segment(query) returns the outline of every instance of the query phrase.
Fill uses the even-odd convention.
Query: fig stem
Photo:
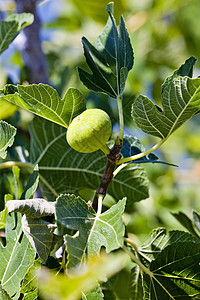
[[[115,144],[108,155],[107,156],[107,162],[104,173],[101,180],[100,184],[97,190],[94,198],[92,203],[92,207],[93,207],[96,212],[98,208],[98,199],[99,195],[103,195],[103,198],[105,198],[107,191],[109,185],[113,178],[113,173],[115,169],[117,162],[120,158],[120,154],[119,153],[122,147],[122,140],[120,140],[120,144],[119,145],[115,143]]]
[[[106,156],[109,154],[110,154],[110,148],[106,145],[108,144],[105,144],[99,149],[103,151]]]
[[[120,132],[119,137],[122,141],[123,140],[124,132],[124,121],[123,114],[122,99],[122,95],[120,99],[118,96],[117,100],[118,106],[119,119],[120,127]]]

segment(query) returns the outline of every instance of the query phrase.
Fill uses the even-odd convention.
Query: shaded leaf
[[[37,280],[36,273],[40,269],[41,265],[41,263],[39,259],[38,259],[36,260],[35,260],[33,265],[30,267],[25,276],[23,280],[22,285],[20,292],[22,295],[23,293],[23,300],[33,300],[38,299],[38,284],[36,285]]]
[[[116,23],[113,14],[113,3],[109,3],[107,6],[107,10],[109,15],[109,18],[105,27],[102,33],[97,40],[97,44],[96,48],[90,44],[88,40],[83,36],[82,41],[84,50],[84,54],[88,65],[92,72],[92,74],[87,72],[79,67],[78,69],[80,78],[84,85],[88,88],[97,92],[101,92],[105,93],[114,98],[120,97],[123,92],[125,85],[126,80],[128,73],[132,68],[133,64],[133,52],[128,33],[125,24],[123,17],[121,17],[119,28],[119,33],[117,30]]]
[[[74,236],[65,235],[65,239],[67,243],[66,245],[68,254],[68,267],[70,268],[75,266],[81,262],[85,253],[88,241],[88,237],[94,221],[95,216],[95,212],[91,208],[89,209],[85,201],[79,197],[73,196],[75,195],[60,195],[57,200],[56,205],[56,220],[67,228],[72,229],[80,231]]]
[[[200,216],[198,212],[194,211],[193,212],[193,219],[196,227],[198,231],[199,233],[200,231]]]
[[[19,212],[33,218],[39,218],[54,214],[55,212],[55,202],[49,202],[44,199],[36,198],[32,199],[20,200],[12,200],[8,202],[7,203],[6,205],[9,213],[15,211],[15,212]]]
[[[143,300],[144,298],[144,292],[143,279],[143,275],[139,267],[137,265],[131,270],[130,291],[131,300]]]
[[[178,77],[173,79],[164,90],[162,96],[162,100],[163,112],[159,111],[153,103],[146,97],[142,95],[138,96],[133,104],[132,109],[132,115],[136,122],[137,126],[141,128],[145,132],[154,136],[160,137],[162,139],[167,139],[171,134],[188,120],[199,111],[200,107],[200,78],[192,79],[188,77]]]
[[[49,295],[52,295],[53,299],[58,300],[77,300],[81,296],[81,292],[87,293],[91,289],[96,286],[96,281],[106,276],[109,277],[118,272],[125,267],[128,261],[127,255],[123,253],[118,254],[113,254],[105,255],[98,257],[94,257],[88,262],[77,271],[76,269],[70,272],[70,277],[64,276],[59,274],[56,276],[45,269],[42,269],[39,273],[39,286],[42,293],[44,299],[49,299]]]
[[[190,242],[186,242],[182,243],[175,243],[166,247],[156,258],[151,264],[150,269],[152,273],[151,277],[148,277],[148,275],[144,275],[144,279],[146,282],[146,286],[149,295],[148,299],[181,299],[189,299],[194,298],[198,299],[200,295],[200,268],[199,264],[200,258],[200,243]]]
[[[6,158],[7,153],[6,149],[11,146],[12,146],[13,142],[14,142],[14,138],[16,134],[16,128],[9,124],[4,121],[0,121],[0,158]]]
[[[180,213],[172,213],[172,214],[177,220],[177,221],[181,223],[181,225],[185,227],[191,234],[197,238],[200,238],[200,237],[196,232],[194,228],[193,222],[192,221],[187,215],[182,212],[178,212]]]
[[[88,238],[89,234],[89,230],[82,230],[80,229],[74,236],[66,235],[65,234],[64,238],[66,242],[66,248],[68,255],[67,267],[70,268],[74,267],[82,262],[84,257],[87,246]]]
[[[12,299],[18,299],[19,295],[21,281],[29,268],[33,263],[35,256],[35,251],[31,248],[28,240],[22,231],[21,224],[21,215],[12,213],[11,216],[7,214],[6,229],[6,245],[4,248],[0,243],[0,259],[1,263],[0,274],[0,279],[2,288],[7,292]]]
[[[63,99],[60,98],[56,90],[52,87],[48,85],[39,83],[41,84],[34,84],[26,86],[20,85],[15,86],[11,85],[6,85],[0,92],[0,98],[1,98],[15,104],[32,112],[42,117],[58,124],[65,127],[68,127],[74,117],[78,115],[86,109],[86,102],[82,94],[77,89],[73,88],[69,88],[63,98]]]
[[[129,136],[124,136],[123,142],[123,146],[121,150],[121,154],[123,155],[123,158],[129,157],[144,152],[145,150],[140,140],[135,137]],[[149,155],[145,156],[142,157],[132,161],[129,163],[155,163],[166,164],[172,166],[178,166],[173,164],[158,160],[159,159],[155,154],[151,153]]]
[[[196,243],[194,242],[199,242],[197,239],[187,232],[175,230],[173,231],[169,231],[167,234],[165,229],[163,228],[159,228],[154,230],[148,240],[139,248],[139,252],[142,258],[146,260],[148,266],[150,262],[155,259],[162,250],[169,245],[176,244],[176,243],[191,242]]]
[[[11,15],[4,21],[0,21],[0,54],[1,54],[8,48],[10,44],[15,38],[19,33],[20,30],[24,27],[33,23],[33,15],[29,13],[24,13],[20,14],[15,14]]]
[[[25,234],[27,237],[30,243],[39,256],[43,264],[44,263],[46,262],[48,257],[51,250],[53,239],[53,233],[55,229],[54,225],[41,219],[28,217],[25,214],[22,218],[22,229]]]
[[[101,180],[106,164],[106,158],[101,150],[88,154],[82,154],[72,149],[65,140],[66,133],[63,128],[40,118],[35,118],[30,128],[31,140],[30,159],[33,165],[38,164],[40,176],[40,180],[44,194],[51,201],[60,194],[65,193],[72,193],[76,194],[81,190],[85,188],[96,190]],[[139,201],[148,197],[148,181],[146,173],[141,166],[131,165],[125,169],[118,173],[111,183],[108,189],[108,193],[116,199],[122,198],[125,194],[128,200],[127,202],[131,204],[134,202]],[[41,181],[44,177],[45,181]]]

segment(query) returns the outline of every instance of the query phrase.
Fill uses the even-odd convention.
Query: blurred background
[[[156,105],[161,105],[161,86],[165,78],[170,75],[188,58],[193,55],[200,60],[200,0],[170,0],[166,1],[152,0],[119,0],[114,2],[116,21],[122,13],[126,21],[128,31],[130,35],[135,57],[134,68],[129,74],[124,97],[124,108],[126,133],[138,137],[148,149],[157,142],[156,138],[148,136],[136,127],[130,115],[130,109],[132,101],[139,93],[147,95]],[[62,97],[68,87],[76,87],[83,93],[87,100],[87,108],[100,107],[109,113],[112,119],[114,131],[118,133],[118,124],[117,107],[116,102],[104,95],[91,92],[83,86],[78,77],[77,66],[86,68],[80,37],[85,36],[94,45],[105,24],[107,17],[106,7],[107,1],[103,0],[46,0],[42,1],[24,0],[0,0],[0,18],[3,19],[10,14],[20,10],[24,4],[34,3],[38,20],[39,39],[35,43],[41,43],[42,51],[32,64],[36,66],[43,63],[40,75],[44,75],[43,79],[38,78],[38,82],[47,82],[55,88]],[[156,153],[160,159],[180,166],[174,167],[158,164],[144,165],[150,179],[150,198],[135,204],[133,214],[125,214],[124,219],[129,231],[136,235],[134,238],[143,241],[153,228],[163,226],[169,229],[182,229],[179,224],[170,213],[182,211],[191,216],[192,210],[200,211],[200,157],[200,117],[197,115],[174,134]],[[26,31],[24,29],[0,58],[0,89],[7,83],[19,83],[23,84],[37,82],[37,78],[33,81],[30,57],[26,57],[27,41]],[[21,145],[28,143],[27,130],[32,115],[7,103],[1,103],[0,108],[0,117],[21,129],[14,144]],[[8,184],[3,177],[1,172],[0,194],[1,198]],[[194,77],[200,76],[200,64],[197,60]],[[29,34],[30,38],[34,44],[35,37]]]

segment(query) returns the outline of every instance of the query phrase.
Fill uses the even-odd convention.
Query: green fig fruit
[[[90,153],[101,149],[105,154],[109,154],[109,149],[106,144],[110,137],[112,130],[112,126],[110,118],[107,113],[100,109],[87,109],[82,113],[73,119],[73,120],[69,126],[67,132],[67,140],[70,146],[75,150],[79,152],[86,153]]]

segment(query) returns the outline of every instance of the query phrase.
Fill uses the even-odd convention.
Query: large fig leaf
[[[65,137],[67,132],[61,127],[40,118],[35,118],[30,128],[31,140],[31,148],[30,159],[33,164],[38,164],[40,176],[44,193],[48,198],[51,201],[61,193],[73,193],[77,194],[79,190],[86,188],[96,190],[102,177],[106,163],[106,157],[100,150],[96,152],[88,154],[82,154],[74,150],[68,145]],[[125,169],[118,173],[109,186],[108,193],[117,199],[122,198],[126,195],[130,204],[134,202],[139,201],[148,197],[148,180],[145,172],[143,168],[137,165],[130,165]]]
[[[72,229],[79,231],[79,235],[74,237],[66,236],[68,256],[69,263],[69,267],[74,266],[78,263],[81,262],[85,253],[86,249],[88,249],[88,255],[92,256],[98,253],[103,245],[108,253],[123,246],[124,234],[124,226],[121,217],[122,213],[124,212],[126,199],[120,201],[98,217],[92,209],[88,207],[84,200],[79,197],[75,197],[74,195],[65,195],[61,195],[57,200],[56,207],[56,215],[57,221],[66,227]]]
[[[138,96],[133,104],[132,109],[132,115],[135,120],[137,125],[145,132],[154,136],[160,137],[162,139],[166,139],[177,129],[193,116],[200,110],[200,78],[194,79],[187,77],[176,77],[171,81],[170,81],[164,89],[162,95],[162,99],[163,111],[152,103],[148,98],[142,95]]]
[[[158,228],[153,231],[150,237],[146,242],[146,243],[139,248],[139,252],[141,256],[141,257],[145,258],[149,262],[150,262],[155,259],[162,250],[169,245],[180,243],[192,242],[195,243],[195,242],[200,243],[200,241],[187,232],[175,230],[168,233],[166,233],[166,230],[162,228]]]
[[[84,85],[90,89],[98,92],[102,92],[107,94],[114,98],[120,97],[123,92],[125,85],[126,80],[128,73],[132,68],[133,64],[133,52],[128,33],[125,24],[123,17],[121,17],[119,28],[119,33],[117,30],[116,23],[113,14],[113,3],[109,3],[107,6],[107,10],[109,15],[108,21],[102,33],[98,38],[96,48],[90,44],[88,40],[84,37],[82,40],[84,51],[85,58],[88,65],[92,72],[92,74],[87,72],[80,68],[78,69],[80,78]]]
[[[58,124],[65,127],[68,127],[74,117],[78,115],[86,109],[86,102],[82,94],[77,89],[73,88],[69,88],[63,98],[63,99],[60,98],[56,90],[52,87],[48,85],[42,84],[33,84],[28,86],[16,85],[18,86],[10,85],[6,85],[3,90],[0,91],[0,99],[6,100],[30,111],[42,117]]]
[[[19,33],[22,28],[29,25],[33,23],[33,15],[29,13],[23,13],[21,14],[14,14],[10,16],[4,21],[0,21],[0,55],[8,48],[10,44],[15,38]]]
[[[9,124],[4,121],[0,121],[0,158],[5,158],[7,154],[6,149],[11,146],[12,146],[13,142],[14,142],[14,138],[16,134],[16,128]]]
[[[5,248],[1,243],[0,246],[0,259],[1,263],[0,274],[0,281],[2,289],[4,289],[12,299],[17,300],[19,297],[20,285],[23,278],[29,268],[33,263],[35,256],[35,251],[31,247],[28,240],[22,231],[21,224],[21,214],[12,213],[11,215],[7,215],[6,226],[6,244]]]
[[[192,299],[190,298],[198,299],[200,296],[200,268],[199,264],[200,258],[200,243],[190,242],[184,242],[180,243],[174,243],[164,248],[160,254],[151,262],[150,266],[151,276],[147,275],[144,275],[145,287],[148,299]]]

